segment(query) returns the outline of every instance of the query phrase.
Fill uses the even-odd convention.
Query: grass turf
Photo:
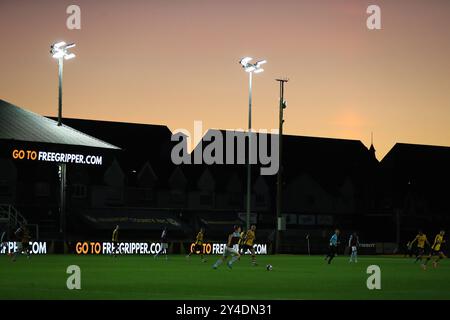
[[[122,256],[115,258],[108,256],[92,256],[58,255],[34,256],[29,260],[24,256],[20,256],[14,264],[9,257],[2,255],[0,259],[0,299],[162,299],[167,300],[178,299],[182,300],[193,299],[320,299],[450,299],[450,261],[442,260],[438,268],[434,269],[430,261],[428,270],[424,271],[410,259],[397,257],[368,256],[359,258],[358,264],[348,264],[348,257],[337,257],[331,265],[327,265],[321,256],[299,256],[287,255],[258,257],[258,266],[252,267],[248,256],[243,257],[229,270],[224,263],[218,270],[211,269],[218,256],[209,256],[207,263],[201,263],[199,256],[192,256],[188,261],[183,255],[171,256],[167,261],[163,258],[155,259],[151,256]],[[366,272],[367,267],[374,264],[381,267],[381,290],[367,290],[366,283],[368,276]],[[81,290],[67,290],[66,283],[68,276],[65,269],[70,265],[78,265],[81,269]],[[265,266],[269,263],[273,265],[273,271],[266,271]]]

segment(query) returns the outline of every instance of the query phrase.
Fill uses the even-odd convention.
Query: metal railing
[[[18,226],[26,225],[28,224],[26,219],[25,218],[15,207],[10,204],[0,204],[0,223],[1,221],[6,222],[7,226],[8,239],[10,235],[10,230]]]

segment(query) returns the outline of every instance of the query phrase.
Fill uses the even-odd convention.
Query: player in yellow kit
[[[193,250],[186,256],[186,258],[190,258],[190,257],[194,252],[201,255],[201,258],[202,262],[206,262],[203,255],[203,250],[204,234],[204,230],[205,229],[201,228],[198,233],[196,237]]]
[[[442,230],[441,230],[439,234],[437,234],[432,245],[430,254],[422,265],[424,269],[426,269],[426,265],[431,258],[433,257],[434,259],[433,263],[433,267],[437,267],[438,263],[441,259],[445,257],[445,256],[442,250],[442,244],[445,243],[444,236],[446,231]]]
[[[245,239],[246,233],[247,232],[243,231],[240,233],[240,237],[238,243],[238,250],[240,254],[242,254],[242,250],[243,250],[245,243]]]
[[[252,225],[248,231],[246,232],[243,249],[243,255],[248,250],[251,252],[252,256],[252,263],[255,267],[257,265],[256,262],[256,256],[254,248],[254,242],[256,238],[256,233],[255,235],[256,227],[255,225]]]
[[[423,258],[425,250],[425,244],[431,245],[429,243],[426,235],[420,230],[419,231],[415,238],[410,243],[411,248],[413,244],[417,241],[417,247],[416,258],[415,263]]]

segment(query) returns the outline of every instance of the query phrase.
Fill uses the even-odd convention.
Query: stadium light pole
[[[63,66],[64,60],[69,60],[74,58],[77,56],[74,54],[69,52],[69,48],[70,49],[76,46],[75,43],[67,44],[63,41],[51,45],[51,52],[53,58],[58,60],[58,69],[59,83],[58,114],[58,126],[62,126],[62,86],[63,70]]]
[[[253,64],[249,62],[254,59],[250,57],[245,57],[239,61],[245,72],[249,73],[249,111],[248,126],[249,130],[248,149],[247,177],[247,192],[246,215],[246,225],[247,231],[250,227],[250,221],[251,199],[251,149],[252,141],[251,143],[252,115],[252,87],[253,73],[261,73],[265,70],[261,66],[267,62],[266,60],[260,60]]]
[[[275,79],[280,85],[280,91],[279,114],[279,133],[278,137],[279,141],[279,156],[279,168],[277,176],[277,197],[276,216],[275,227],[276,225],[275,244],[275,253],[279,253],[281,246],[281,238],[280,233],[284,227],[284,224],[281,223],[282,213],[282,201],[283,179],[282,177],[283,173],[283,161],[282,157],[283,153],[283,136],[284,114],[284,110],[287,106],[287,103],[284,99],[284,85],[290,80],[286,79]],[[309,245],[309,239],[308,241],[308,247]]]
[[[75,43],[67,44],[63,41],[52,44],[50,52],[53,58],[58,60],[58,80],[59,87],[58,94],[58,121],[57,125],[62,127],[62,89],[63,67],[64,60],[69,60],[75,58],[75,54],[69,52],[69,48],[70,49],[76,46]],[[67,168],[65,163],[59,163],[58,165],[60,181],[60,232],[63,238],[63,253],[66,240],[66,174]]]

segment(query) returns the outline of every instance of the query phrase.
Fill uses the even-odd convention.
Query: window
[[[266,201],[265,202],[266,197],[262,194],[256,194],[256,204],[259,205],[264,205]]]
[[[184,202],[184,194],[181,192],[176,191],[172,191],[170,195],[170,202],[173,204],[183,204]]]
[[[236,205],[238,206],[242,204],[243,198],[242,194],[239,192],[233,192],[230,194],[229,203],[231,205]]]
[[[50,187],[48,183],[44,182],[37,182],[35,185],[35,196],[40,197],[49,197],[50,195]]]
[[[314,205],[316,201],[315,202],[315,197],[312,195],[308,195],[306,198],[306,202],[309,206],[313,206]]]
[[[85,185],[79,184],[75,184],[73,185],[72,186],[72,197],[75,198],[86,198],[87,194],[87,188]]]
[[[106,192],[107,194],[106,199],[106,203],[110,205],[118,205],[123,203],[124,194],[123,189],[124,188],[118,187],[106,187]]]
[[[10,195],[10,187],[7,182],[6,180],[0,180],[0,195]]]
[[[211,205],[212,203],[212,196],[209,194],[202,194],[204,195],[200,195],[200,204],[203,205]]]
[[[153,201],[153,191],[154,190],[147,188],[143,190],[142,200],[147,201]]]

